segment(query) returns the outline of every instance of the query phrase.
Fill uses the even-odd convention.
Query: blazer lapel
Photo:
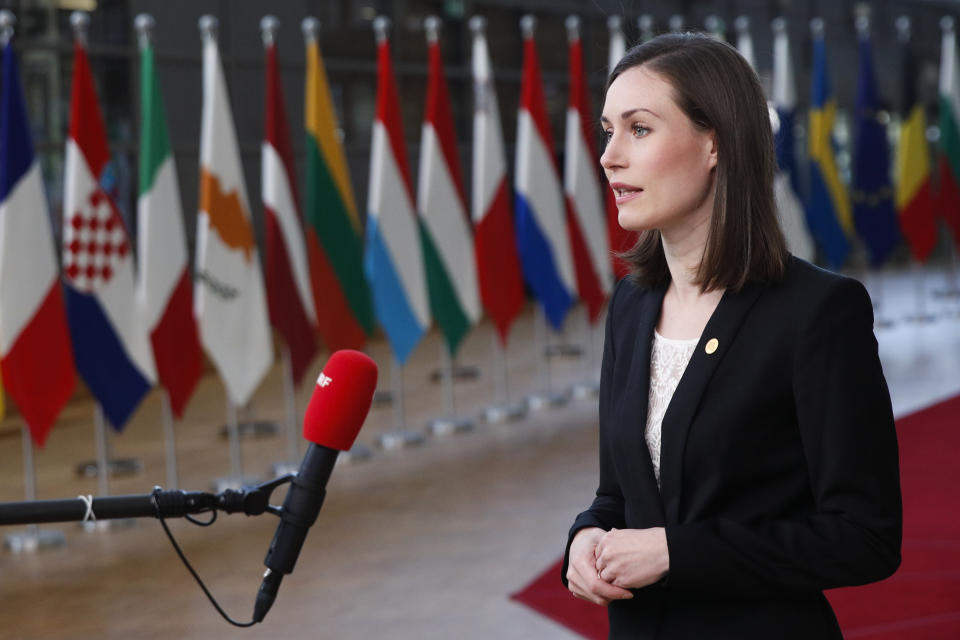
[[[624,388],[627,392],[620,406],[621,412],[616,421],[618,428],[625,429],[624,441],[627,445],[619,453],[620,477],[630,477],[635,484],[633,493],[642,495],[647,505],[656,505],[658,522],[648,525],[655,526],[665,524],[663,506],[644,435],[647,415],[650,378],[650,359],[653,333],[659,317],[666,288],[665,284],[649,290],[644,297],[636,319],[637,327],[630,361],[629,378]]]
[[[661,492],[668,522],[674,523],[679,521],[683,459],[687,435],[700,403],[701,398],[714,372],[725,355],[741,326],[744,318],[762,291],[762,286],[748,283],[740,292],[734,293],[726,291],[707,324],[692,356],[668,406],[662,422],[661,461]],[[649,370],[649,349],[646,356]]]

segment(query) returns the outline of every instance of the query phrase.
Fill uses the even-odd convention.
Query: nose
[[[608,172],[618,168],[622,168],[624,160],[621,152],[617,134],[613,133],[607,142],[600,158],[600,163],[603,169]]]

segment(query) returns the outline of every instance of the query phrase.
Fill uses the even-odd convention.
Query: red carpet
[[[887,580],[867,586],[832,590],[827,592],[847,639],[882,640],[905,638],[920,640],[955,640],[960,638],[960,501],[957,488],[960,484],[960,395],[900,419],[897,423],[900,451],[904,520],[903,562],[897,573]],[[561,562],[558,561],[511,598],[535,610],[586,638],[606,638],[607,626],[605,609],[575,598],[564,589],[559,578]]]

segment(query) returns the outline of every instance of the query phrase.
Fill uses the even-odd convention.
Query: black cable
[[[257,622],[253,620],[245,623],[238,622],[231,618],[220,606],[191,565],[172,535],[161,514],[157,496],[161,490],[158,486],[153,490],[153,500],[157,517],[163,529],[178,555],[214,607],[226,621],[235,626],[240,627],[251,627]],[[201,522],[189,517],[189,520],[200,526],[210,526],[216,519],[216,510],[212,508],[213,516],[209,522]]]

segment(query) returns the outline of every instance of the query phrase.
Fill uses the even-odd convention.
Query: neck
[[[692,225],[689,220],[680,228],[661,229],[661,240],[667,265],[671,276],[671,284],[679,298],[683,300],[694,300],[702,294],[701,285],[695,282],[697,273],[705,251],[711,218],[710,207],[694,215]]]

